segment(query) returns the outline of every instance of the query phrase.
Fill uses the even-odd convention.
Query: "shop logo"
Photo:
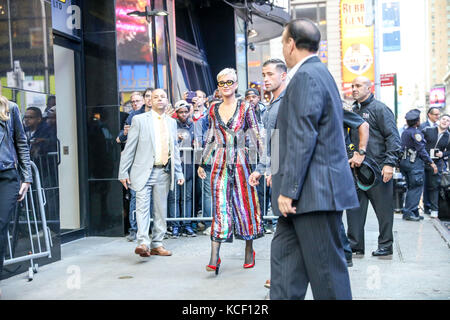
[[[343,61],[345,67],[351,72],[358,75],[362,75],[363,74],[370,69],[374,61],[374,59],[370,49],[366,45],[362,44],[353,44],[346,50]]]

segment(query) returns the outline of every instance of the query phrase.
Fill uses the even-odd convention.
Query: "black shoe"
[[[346,260],[347,264],[348,267],[352,267],[353,265],[352,259],[348,260],[349,259]]]
[[[388,247],[386,248],[380,248],[373,252],[372,251],[372,256],[383,256],[392,255],[393,253],[392,247]]]
[[[351,252],[357,255],[364,255],[364,250],[352,249],[354,248],[350,249],[353,251]]]
[[[418,221],[422,220],[420,218],[413,215],[403,215],[403,220],[412,221]]]

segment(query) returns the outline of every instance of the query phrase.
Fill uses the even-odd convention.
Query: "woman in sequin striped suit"
[[[206,269],[217,273],[220,265],[219,249],[222,242],[233,242],[233,236],[246,241],[244,268],[252,268],[255,263],[255,253],[253,249],[253,240],[264,235],[258,197],[256,188],[251,186],[248,181],[251,171],[249,153],[257,156],[255,151],[262,155],[262,144],[254,108],[243,100],[236,100],[235,91],[237,87],[237,78],[235,70],[227,68],[221,71],[217,77],[219,90],[223,97],[223,102],[218,102],[212,105],[209,110],[209,128],[202,157],[202,161],[198,171],[199,176],[204,179],[206,175],[202,165],[212,163],[211,186],[213,220],[211,227],[211,260]]]

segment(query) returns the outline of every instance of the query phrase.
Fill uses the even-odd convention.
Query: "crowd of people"
[[[218,273],[221,265],[220,250],[222,243],[230,243],[235,238],[245,241],[243,269],[255,267],[256,256],[253,241],[275,231],[271,245],[271,277],[264,285],[270,288],[270,299],[304,299],[309,284],[315,299],[352,299],[348,268],[353,265],[352,255],[365,255],[365,224],[369,201],[374,209],[379,225],[378,245],[371,253],[375,257],[393,255],[394,193],[393,174],[399,168],[406,180],[407,192],[403,209],[403,220],[420,222],[419,205],[423,193],[424,213],[436,218],[439,210],[439,190],[450,152],[449,115],[440,113],[439,108],[429,108],[427,121],[420,125],[420,110],[412,109],[406,115],[406,127],[399,133],[393,112],[371,92],[372,82],[361,75],[352,82],[352,105],[343,101],[333,77],[317,55],[320,42],[320,30],[309,19],[295,19],[285,26],[282,37],[284,61],[270,58],[261,65],[265,93],[249,87],[241,97],[237,92],[238,80],[235,69],[226,68],[217,74],[217,89],[210,97],[202,90],[184,92],[181,100],[171,104],[165,90],[149,88],[142,92],[133,92],[130,97],[132,111],[123,115],[122,128],[115,141],[122,146],[118,177],[129,200],[129,241],[138,241],[134,253],[147,258],[153,255],[168,256],[173,254],[163,244],[165,238],[194,237],[200,232],[210,237],[211,251],[206,271]],[[29,166],[26,154],[29,147],[32,155],[53,148],[51,139],[40,140],[50,136],[55,110],[46,110],[46,121],[39,110],[28,108],[24,118],[24,128],[17,121],[17,106],[2,100],[0,112],[1,135],[12,114],[20,148],[17,152],[23,184],[20,190],[22,196],[29,184]],[[14,189],[7,171],[0,171],[0,199],[10,204],[16,200],[19,189],[18,176],[14,170]],[[344,210],[347,218],[347,231],[342,220]],[[270,93],[270,102],[260,99]],[[1,210],[3,216],[11,211]]]

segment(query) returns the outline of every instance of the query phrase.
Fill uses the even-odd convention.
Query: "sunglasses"
[[[232,80],[229,80],[225,81],[219,81],[218,84],[219,87],[224,87],[225,85],[225,84],[230,87],[231,86],[236,83],[236,82]]]

